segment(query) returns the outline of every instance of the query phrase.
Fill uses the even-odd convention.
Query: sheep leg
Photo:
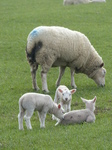
[[[59,119],[55,125],[56,127],[59,123],[60,125],[61,120]]]
[[[59,120],[55,115],[52,115],[52,120],[60,121]]]
[[[54,100],[55,103],[58,103],[58,90],[56,90]]]
[[[75,72],[73,68],[71,68],[71,84],[72,88],[77,88],[76,84],[75,83],[74,76]]]
[[[28,129],[32,129],[31,123],[30,120],[31,116],[32,117],[34,110],[28,110],[27,109],[26,114],[24,117],[27,128]]]
[[[46,113],[44,112],[38,112],[40,123],[40,128],[45,128],[45,123]]]
[[[42,70],[41,72],[42,84],[42,89],[44,92],[49,93],[49,91],[47,85],[47,73],[44,73]]]
[[[61,103],[61,105],[65,112],[67,112],[67,104],[65,104]]]
[[[65,71],[65,67],[66,69],[65,65],[64,67],[60,66],[59,69],[59,76],[56,82],[56,84],[57,88],[60,84],[61,79]]]
[[[37,86],[36,76],[36,72],[38,68],[38,65],[37,64],[33,64],[32,66],[31,64],[31,69],[32,83],[33,89],[38,91],[39,89],[38,84]]]
[[[58,104],[58,88],[55,93],[54,102]],[[57,118],[56,119],[55,115],[52,114],[52,120],[56,120]]]
[[[23,119],[25,112],[24,110],[24,112],[20,112],[18,115],[18,120],[19,126],[19,130],[23,130]]]
[[[52,115],[52,120],[60,121],[59,120],[55,115]]]
[[[56,120],[55,114],[54,116],[52,113],[52,120]]]
[[[68,113],[71,109],[71,103],[70,101],[67,105],[67,111]]]

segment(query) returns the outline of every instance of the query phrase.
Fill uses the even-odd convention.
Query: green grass
[[[13,150],[11,149],[18,150],[38,150],[50,150],[48,149],[57,150],[75,150],[112,150],[112,78],[112,66],[111,68],[112,60],[112,15],[111,17],[112,9],[112,0],[107,0],[107,3],[92,4],[72,6],[63,6],[61,0],[19,0],[21,1],[10,0],[10,2],[6,0],[0,0],[0,149]],[[106,77],[106,86],[102,88],[97,87],[95,83],[90,79],[86,76],[82,74],[75,75],[75,78],[77,86],[77,92],[73,96],[72,105],[72,109],[80,109],[85,107],[80,98],[81,97],[89,99],[93,98],[96,94],[97,98],[96,107],[95,115],[96,113],[96,122],[93,124],[89,124],[85,123],[80,125],[59,126],[55,127],[54,125],[56,122],[51,120],[51,115],[48,114],[46,120],[46,127],[44,130],[40,129],[40,125],[36,111],[31,119],[33,130],[28,132],[24,123],[25,131],[18,131],[18,122],[17,117],[19,110],[18,105],[18,101],[21,95],[27,92],[33,91],[32,87],[30,69],[29,65],[26,60],[25,52],[27,36],[31,30],[40,25],[47,25],[51,26],[54,25],[63,26],[75,30],[77,30],[85,34],[90,40],[98,52],[102,57],[104,61],[107,72]],[[58,76],[58,68],[52,68],[48,74],[48,83],[50,94],[54,99],[55,89],[55,82]],[[62,80],[60,84],[64,84],[70,88],[70,72],[68,67]],[[40,74],[40,67],[38,72],[37,77],[38,84],[40,88],[40,93],[42,93],[41,87],[42,89]]]

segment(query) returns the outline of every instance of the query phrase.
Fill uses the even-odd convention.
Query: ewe
[[[103,67],[104,64],[102,59],[91,44],[87,37],[83,34],[79,32],[70,30],[66,28],[62,27],[58,27],[54,26],[50,27],[44,26],[40,26],[31,31],[27,39],[26,53],[31,69],[33,87],[35,90],[39,90],[39,88],[36,81],[36,72],[38,68],[38,65],[40,65],[42,70],[41,69],[42,86],[42,90],[46,92],[49,92],[47,84],[47,74],[50,68],[53,67],[58,67],[59,65],[60,69],[59,76],[56,83],[57,87],[60,85],[60,80],[64,73],[66,67],[69,67],[71,70],[71,86],[75,88],[76,87],[74,79],[74,73],[83,73],[87,75],[87,76],[95,81],[97,85],[102,86],[106,85],[105,84],[105,75],[106,71]]]
[[[64,110],[62,109],[60,103],[58,106],[57,104],[53,102],[52,98],[48,95],[33,93],[27,93],[23,95],[19,100],[19,112],[18,116],[19,130],[23,130],[23,116],[24,118],[26,123],[27,129],[32,129],[32,128],[31,124],[30,119],[32,116],[34,111],[37,110],[38,112],[40,122],[40,126],[41,128],[45,128],[45,120],[47,112],[48,112],[55,115],[57,118],[62,119],[63,117],[63,112]],[[26,110],[26,115],[25,113]]]
[[[85,122],[95,122],[95,116],[94,112],[95,108],[96,96],[91,100],[87,100],[83,98],[81,98],[84,103],[85,103],[86,107],[86,109],[76,110],[74,110],[64,114],[64,118],[60,120],[58,120],[58,121],[55,125],[55,126],[59,124],[63,124],[65,125],[70,124],[74,124],[78,123],[79,124]]]

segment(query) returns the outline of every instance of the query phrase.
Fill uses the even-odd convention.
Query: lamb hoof
[[[32,130],[32,126],[30,129],[28,126],[27,130]]]
[[[44,126],[40,126],[41,129],[45,129],[45,127]]]
[[[58,122],[54,125],[56,126],[60,123]]]
[[[22,131],[25,129],[23,128],[18,129],[21,131]]]

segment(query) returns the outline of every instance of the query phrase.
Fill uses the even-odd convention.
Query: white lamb
[[[32,116],[34,111],[37,110],[38,112],[40,122],[40,126],[41,128],[45,128],[45,120],[47,112],[48,112],[55,115],[57,118],[62,119],[63,117],[63,108],[62,110],[60,103],[58,106],[57,104],[53,102],[52,98],[48,95],[33,93],[27,93],[23,95],[19,100],[19,112],[18,116],[19,130],[23,130],[23,116],[24,118],[26,123],[27,129],[32,129],[32,128],[31,124],[30,119]],[[25,113],[26,110],[26,115]]]
[[[76,110],[74,110],[64,114],[64,119],[59,120],[55,125],[55,126],[59,124],[63,124],[65,125],[70,124],[74,124],[78,123],[79,124],[85,122],[89,122],[87,123],[94,122],[95,122],[95,118],[96,120],[94,112],[95,108],[96,96],[91,100],[87,100],[83,98],[81,98],[84,103],[85,103],[86,107],[86,109]]]
[[[79,32],[70,30],[66,28],[62,27],[58,27],[54,26],[50,27],[44,26],[40,26],[31,31],[29,35],[28,35],[26,51],[27,58],[29,62],[31,69],[33,87],[35,90],[39,90],[39,87],[37,86],[36,77],[36,72],[38,68],[38,65],[40,65],[42,70],[41,69],[42,86],[42,90],[46,92],[49,92],[47,84],[47,74],[50,68],[53,67],[60,67],[60,71],[58,79],[56,83],[57,87],[60,85],[60,80],[64,73],[66,67],[69,67],[71,71],[71,85],[72,87],[76,87],[74,79],[74,73],[82,73],[86,74],[89,78],[93,79],[99,86],[104,86],[105,84],[105,75],[106,71],[103,67],[104,64],[102,59],[91,44],[87,37],[83,34]]]
[[[58,104],[59,102],[65,111],[66,112],[70,111],[71,110],[71,106],[72,94],[74,94],[76,91],[76,89],[69,90],[65,85],[60,85],[56,90],[55,95],[54,102]]]
[[[63,108],[65,112],[69,112],[71,109],[72,93],[73,95],[76,91],[76,89],[69,90],[65,85],[60,85],[56,90],[55,95],[54,102],[58,104],[59,103],[60,103],[62,108]],[[53,121],[55,118],[57,120],[55,116],[53,114],[52,117]]]
[[[95,2],[106,2],[106,0],[64,0],[63,3],[64,5],[68,5],[77,4],[83,3],[83,4]]]

